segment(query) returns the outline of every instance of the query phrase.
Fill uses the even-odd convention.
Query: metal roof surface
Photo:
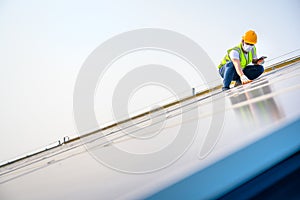
[[[182,105],[174,105],[164,110],[167,115],[163,131],[158,136],[150,135],[148,140],[121,134],[119,127],[112,127],[98,134],[94,134],[80,140],[72,141],[13,163],[0,167],[0,199],[7,199],[137,199],[144,198],[157,192],[198,171],[202,170],[216,162],[267,136],[296,119],[300,116],[299,102],[300,94],[300,63],[296,62],[285,67],[268,72],[252,83],[234,88],[227,92],[214,92],[213,96],[197,96],[187,101]],[[173,160],[160,166],[154,165],[150,167],[151,163],[147,160],[142,164],[140,160],[132,161],[125,166],[126,158],[115,158],[120,160],[120,168],[110,166],[97,156],[106,152],[113,146],[128,152],[133,152],[139,154],[148,154],[158,149],[163,149],[174,141],[176,137],[176,133],[182,124],[187,124],[196,119],[190,118],[183,120],[180,116],[181,111],[180,106],[186,106],[185,112],[198,108],[198,129],[188,146],[176,155]],[[141,128],[147,126],[147,117],[136,119],[134,123],[140,123],[141,129],[135,131],[137,136],[144,136],[150,133]],[[213,120],[220,120],[220,131],[208,135]],[[212,111],[212,100],[218,105],[224,103],[224,107],[218,108]],[[156,160],[158,164],[169,158],[162,156]],[[109,135],[105,138],[100,134]],[[128,132],[133,131],[128,126]],[[140,171],[134,173],[135,169]]]

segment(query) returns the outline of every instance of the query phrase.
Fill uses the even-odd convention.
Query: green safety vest
[[[230,57],[229,56],[230,52],[233,50],[235,50],[239,52],[240,60],[240,64],[242,69],[244,69],[248,64],[252,62],[253,58],[253,51],[255,55],[256,53],[256,47],[254,46],[252,50],[249,52],[248,53],[248,60],[246,59],[242,49],[242,43],[239,44],[239,45],[228,50],[227,49],[227,54],[226,54],[218,67],[219,68],[220,68],[229,61],[231,61]]]

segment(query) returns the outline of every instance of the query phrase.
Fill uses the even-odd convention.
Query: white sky
[[[160,0],[142,1],[138,0],[130,1],[94,1],[54,0],[50,1],[29,0],[25,1],[17,0],[0,0],[0,89],[1,93],[0,116],[1,121],[0,132],[0,162],[43,146],[62,138],[63,136],[76,134],[73,119],[73,103],[72,95],[77,74],[82,64],[89,54],[100,44],[111,37],[126,31],[142,28],[163,28],[179,32],[187,36],[202,46],[217,66],[226,50],[240,42],[242,34],[249,29],[254,29],[258,35],[258,54],[267,56],[271,59],[283,54],[300,48],[300,21],[300,0],[238,1],[234,0],[220,1],[209,0],[205,1],[188,1]]]

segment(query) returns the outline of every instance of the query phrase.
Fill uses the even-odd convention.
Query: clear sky
[[[258,35],[258,54],[267,56],[271,59],[283,54],[300,48],[300,21],[300,0],[240,1],[232,0],[222,1],[210,0],[204,1],[196,0],[190,1],[168,0],[164,1],[160,0],[142,1],[138,0],[126,1],[119,0],[105,1],[53,0],[49,1],[29,0],[25,1],[17,0],[0,0],[0,89],[1,93],[0,116],[1,121],[0,132],[0,162],[43,146],[59,139],[67,135],[76,135],[73,119],[73,92],[76,76],[82,64],[89,54],[99,45],[111,37],[126,31],[142,28],[163,28],[179,32],[187,36],[201,45],[213,61],[217,65],[227,49],[240,42],[242,34],[249,29],[255,30]]]

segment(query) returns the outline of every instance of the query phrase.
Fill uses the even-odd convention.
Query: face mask
[[[245,43],[243,43],[243,47],[244,51],[248,52],[252,50],[253,46],[254,45],[249,45]]]

